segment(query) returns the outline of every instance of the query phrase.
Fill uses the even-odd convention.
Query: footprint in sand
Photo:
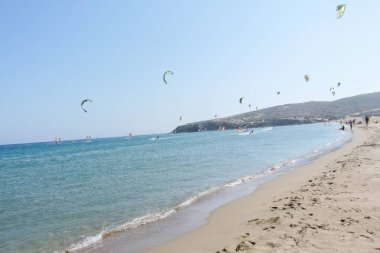
[[[272,248],[280,247],[281,245],[271,242],[267,242],[266,245]]]
[[[244,241],[238,244],[235,250],[237,252],[241,251],[245,251],[251,249],[256,243],[252,241],[247,240],[245,241]]]
[[[258,218],[250,220],[248,222],[249,225],[254,224],[267,224],[278,223],[280,219],[280,217],[278,216],[274,217],[273,217],[266,219],[258,219]]]
[[[248,238],[250,234],[250,233],[247,232],[243,234],[239,237],[244,238]]]
[[[340,222],[342,226],[350,226],[352,223],[356,222],[360,222],[357,220],[355,220],[349,217],[345,218],[340,219]]]
[[[373,243],[374,242],[376,241],[372,238],[368,236],[361,234],[360,237],[366,239],[368,241]],[[359,238],[358,236],[357,238]]]
[[[233,251],[229,250],[225,248],[223,250],[215,252],[218,253],[233,253]]]
[[[375,232],[368,229],[366,229],[366,232],[371,235],[376,235],[376,233]]]

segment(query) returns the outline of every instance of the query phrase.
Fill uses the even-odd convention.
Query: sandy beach
[[[247,252],[380,252],[380,126],[373,124],[367,129],[363,126],[355,126],[354,131],[354,140],[339,149],[323,156],[305,166],[300,167],[259,187],[255,192],[243,198],[226,205],[212,212],[207,223],[197,229],[159,246],[150,249],[145,253],[198,253]]]

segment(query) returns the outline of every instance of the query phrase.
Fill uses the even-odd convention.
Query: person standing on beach
[[[353,121],[351,120],[350,119],[349,123],[351,131],[352,133],[353,129]]]
[[[365,117],[366,127],[368,127],[369,121],[369,117],[367,114]]]

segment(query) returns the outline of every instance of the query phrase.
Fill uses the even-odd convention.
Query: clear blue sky
[[[83,138],[87,135],[102,137],[126,135],[129,131],[138,134],[172,131],[179,123],[178,116],[183,115],[183,123],[213,118],[216,113],[220,117],[249,111],[248,103],[261,108],[279,104],[317,100],[330,100],[380,90],[378,75],[380,68],[380,1],[347,1],[323,0],[319,1],[279,0],[256,1],[252,0],[173,0],[155,1],[97,0],[25,1],[0,1],[0,144],[52,140],[56,135],[64,139]],[[336,20],[336,4],[347,3],[346,12],[342,19]],[[80,109],[80,101],[85,98],[91,98],[95,103],[89,104],[87,114]],[[171,69],[175,74],[169,77],[169,85],[162,84],[162,73]],[[328,89],[338,82],[343,83],[333,98]],[[246,96],[245,105],[240,105],[237,99],[242,96]],[[311,80],[307,84],[303,78],[304,74],[310,74]],[[282,95],[275,96],[278,89]]]

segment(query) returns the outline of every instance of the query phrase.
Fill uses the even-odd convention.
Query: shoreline
[[[366,182],[355,182],[355,191],[348,193],[343,191],[338,187],[349,188],[346,182],[339,182],[345,177],[352,178],[352,173],[358,173],[349,166],[357,160],[364,162],[364,156],[368,154],[363,149],[370,149],[374,146],[361,146],[365,143],[380,142],[380,127],[372,125],[368,131],[361,126],[354,128],[355,133],[353,139],[338,149],[322,155],[308,164],[297,167],[292,170],[261,185],[252,193],[216,209],[208,216],[207,223],[173,240],[154,247],[145,251],[145,253],[196,252],[253,252],[258,250],[262,252],[313,250],[318,252],[335,251],[347,245],[346,251],[356,245],[359,250],[365,248],[366,252],[380,250],[380,238],[375,235],[380,233],[380,224],[373,221],[380,217],[373,212],[380,211],[380,201],[371,202],[374,208],[364,208],[367,215],[363,221],[352,217],[365,212],[358,208],[353,197],[346,202],[347,194],[357,194],[361,185]],[[350,227],[354,222],[369,227],[372,223],[372,228],[360,235],[359,228]],[[368,168],[376,175],[376,169],[373,165]],[[356,160],[346,160],[355,155]],[[375,194],[380,192],[380,188],[376,187]],[[325,217],[325,212],[330,213],[331,217]],[[330,196],[329,192],[339,191]],[[347,242],[348,238],[356,243]],[[356,215],[350,213],[351,208]],[[341,201],[336,196],[343,197]],[[337,179],[336,174],[341,174]],[[335,216],[343,216],[339,219]],[[334,242],[331,238],[340,242]]]
[[[102,232],[98,237],[97,241],[91,242],[89,246],[82,246],[83,241],[74,245],[79,247],[77,249],[71,248],[68,252],[92,252],[96,253],[113,252],[128,252],[141,253],[158,245],[167,243],[202,226],[207,223],[208,218],[212,212],[218,209],[253,193],[261,185],[266,183],[289,172],[319,159],[320,157],[340,149],[348,143],[352,142],[353,137],[350,133],[347,137],[340,137],[333,142],[329,142],[314,148],[309,152],[293,158],[273,164],[260,171],[255,174],[236,179],[225,184],[200,193],[186,200],[172,209],[165,210],[161,211],[165,213],[171,213],[167,217],[158,219],[127,230],[120,227],[107,231]],[[190,200],[195,203],[186,203]]]

